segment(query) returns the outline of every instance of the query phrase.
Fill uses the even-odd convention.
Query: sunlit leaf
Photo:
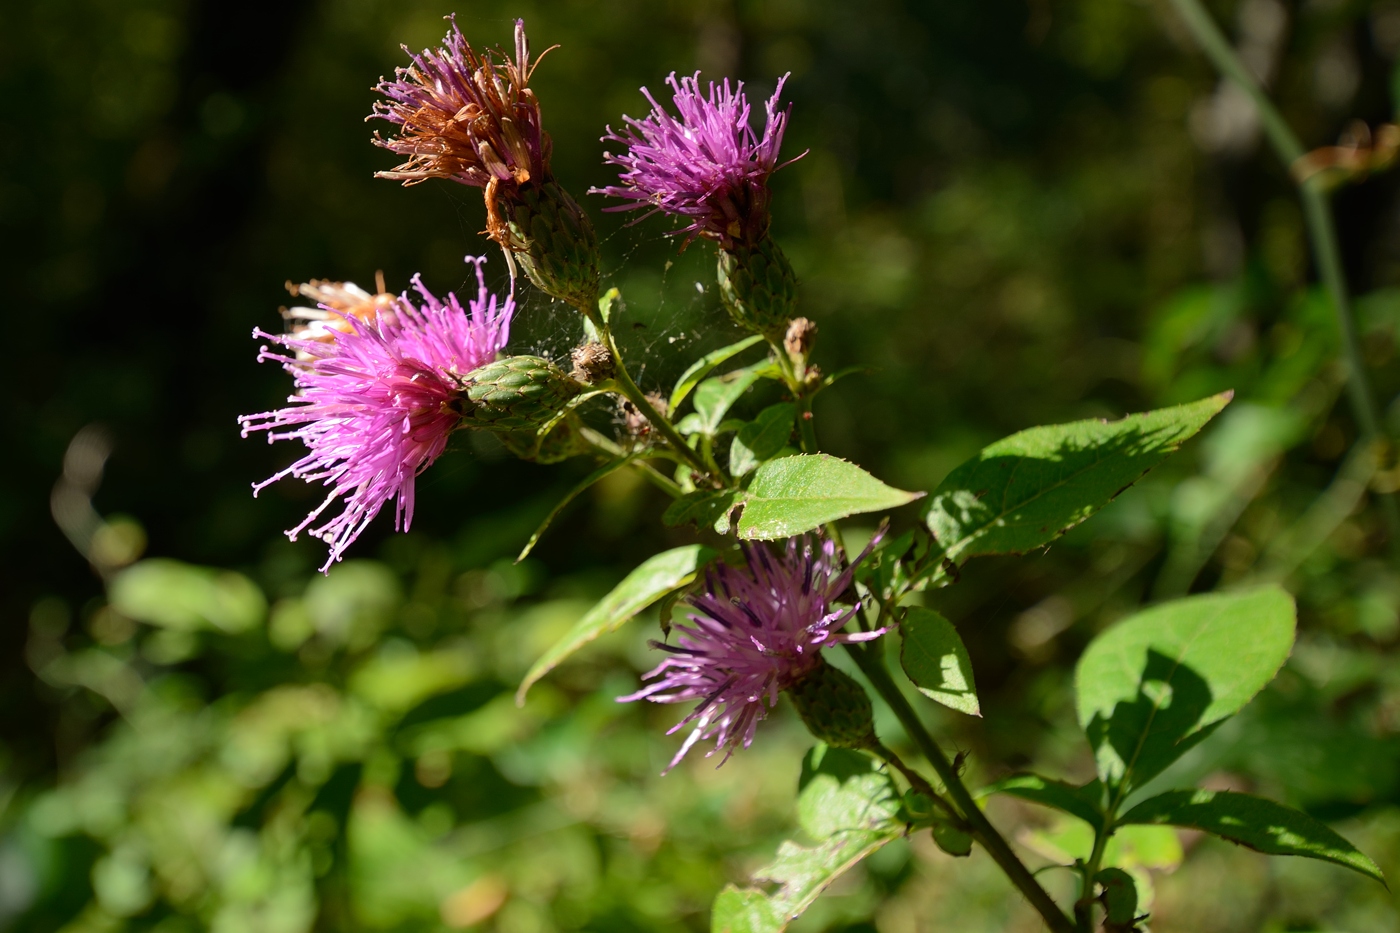
[[[569,633],[551,648],[529,669],[516,694],[517,702],[522,704],[530,687],[572,653],[604,634],[615,630],[638,613],[670,592],[692,582],[698,569],[716,553],[712,549],[699,545],[687,545],[654,555],[627,575],[615,588],[580,619]]]
[[[1267,854],[1300,856],[1327,861],[1347,867],[1384,883],[1384,877],[1379,867],[1349,842],[1324,824],[1306,814],[1270,800],[1236,792],[1197,790],[1170,791],[1141,802],[1120,819],[1120,823],[1165,824],[1202,830]]]
[[[900,626],[901,642],[901,662],[905,672],[923,694],[944,705],[970,715],[981,716],[980,705],[975,688],[969,655],[955,627],[939,613],[922,607],[913,607],[908,610]]]
[[[1229,391],[1193,403],[1130,416],[1114,422],[1091,420],[1031,428],[997,442],[954,470],[932,494],[925,520],[950,559],[958,563],[977,555],[1023,553],[1042,546],[1096,512],[1195,434],[1232,399]]]
[[[878,769],[870,758],[858,752],[817,746],[805,758],[798,801],[799,821],[804,831],[820,843],[808,848],[791,841],[782,842],[775,861],[755,873],[755,879],[779,885],[771,895],[756,889],[727,888],[716,898],[711,930],[735,933],[778,933],[805,911],[821,892],[857,862],[904,833],[904,825],[899,821],[900,799],[888,775]]]
[[[1121,798],[1122,790],[1142,784],[1204,738],[1217,724],[1240,709],[1274,677],[1292,650],[1296,615],[1291,595],[1275,586],[1244,592],[1195,596],[1155,606],[1111,627],[1089,645],[1076,668],[1075,685],[1079,720],[1095,750],[1100,776]]]
[[[691,365],[679,378],[669,399],[669,410],[675,412],[691,391],[713,368],[726,361],[744,350],[761,342],[763,338],[759,335],[754,335],[735,343],[710,352]]]
[[[739,537],[750,539],[778,539],[811,530],[825,523],[855,514],[890,509],[906,504],[922,495],[887,486],[856,465],[825,454],[788,456],[767,462],[757,469],[744,499],[745,505],[738,524]]]

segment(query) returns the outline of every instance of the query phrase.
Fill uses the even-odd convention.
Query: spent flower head
[[[461,423],[461,396],[467,375],[493,359],[506,343],[515,307],[512,295],[501,300],[487,289],[481,267],[484,259],[475,259],[479,294],[464,307],[451,292],[442,302],[413,277],[418,302],[405,293],[372,314],[358,315],[326,303],[321,307],[341,324],[309,335],[275,335],[256,329],[253,335],[292,352],[291,356],[263,345],[258,359],[279,362],[294,376],[296,391],[285,408],[239,417],[243,435],[266,430],[270,441],[297,439],[309,449],[305,456],[255,487],[255,492],[288,475],[329,487],[327,496],[302,522],[286,533],[293,540],[338,502],[342,509],[308,532],[330,544],[330,554],[323,571],[338,559],[388,501],[396,499],[395,529],[408,530],[414,513],[414,481],[446,448],[448,436]]]
[[[514,57],[501,51],[478,54],[461,33],[454,16],[442,47],[412,55],[410,66],[397,68],[393,80],[382,79],[375,89],[386,99],[375,103],[370,119],[382,119],[397,125],[397,134],[386,139],[375,133],[375,144],[408,158],[402,165],[376,175],[411,185],[432,178],[444,178],[486,189],[489,234],[504,246],[503,222],[496,210],[496,198],[529,183],[540,185],[550,181],[551,140],[542,127],[539,101],[528,83],[539,58],[532,62],[522,19],[515,22]]]
[[[868,555],[883,535],[883,528],[851,565],[842,570],[833,541],[823,536],[790,538],[781,554],[776,555],[764,544],[743,543],[744,569],[721,564],[710,566],[703,590],[688,597],[688,623],[675,625],[678,645],[652,644],[670,655],[644,678],[654,682],[618,701],[648,700],[660,703],[700,703],[668,735],[693,724],[693,729],[668,767],[674,767],[698,740],[714,738],[716,745],[707,755],[724,749],[726,761],[738,746],[749,747],[758,724],[776,704],[780,692],[795,685],[822,665],[821,649],[836,644],[871,640],[884,631],[846,634],[839,632],[857,611],[857,605],[838,605],[850,588],[855,567]]]
[[[722,85],[709,84],[708,95],[701,92],[698,72],[690,78],[668,77],[679,119],[666,110],[645,87],[641,90],[653,108],[649,115],[641,119],[624,116],[625,126],[619,133],[610,126],[603,140],[625,144],[629,149],[624,154],[605,153],[605,161],[623,169],[619,184],[591,191],[630,200],[634,203],[606,208],[612,212],[650,208],[648,215],[662,211],[691,221],[676,233],[687,235],[687,243],[699,235],[719,241],[726,249],[737,243],[755,243],[766,235],[769,221],[768,177],[779,168],[778,155],[790,110],[779,111],[779,100],[787,75],[781,79],[766,106],[766,124],[760,138],[750,125],[750,108],[741,82],[732,87],[727,78]]]

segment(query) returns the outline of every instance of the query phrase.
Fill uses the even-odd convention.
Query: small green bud
[[[508,432],[524,429],[535,430],[555,419],[570,401],[584,388],[547,359],[531,356],[512,356],[495,361],[468,374],[464,412],[470,426]]]
[[[848,675],[819,658],[817,666],[786,689],[803,721],[814,736],[834,747],[858,749],[871,748],[876,742],[871,703],[864,689]]]
[[[1107,868],[1098,872],[1094,881],[1103,888],[1100,897],[1104,905],[1106,914],[1103,929],[1109,933],[1134,933],[1138,930],[1137,921],[1137,910],[1138,904],[1136,884],[1132,876],[1121,868]]]
[[[599,250],[595,232],[588,216],[567,191],[552,180],[542,185],[524,185],[504,204],[513,256],[533,284],[548,294],[578,308],[591,317],[594,313],[599,291]]]
[[[765,236],[756,245],[738,244],[732,249],[719,249],[717,279],[722,300],[732,319],[741,327],[775,341],[782,340],[794,315],[797,301],[797,280],[788,260],[773,238]]]

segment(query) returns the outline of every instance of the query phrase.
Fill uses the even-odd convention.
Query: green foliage
[[[754,335],[737,342],[707,353],[688,367],[678,379],[668,401],[669,410],[675,413],[689,394],[712,369],[764,339],[759,335]]]
[[[696,387],[693,402],[695,411],[678,423],[677,428],[683,433],[713,436],[719,433],[729,410],[750,387],[761,378],[770,377],[777,373],[773,363],[765,359],[751,365],[702,382]]]
[[[615,630],[644,609],[671,592],[692,583],[699,569],[716,553],[712,549],[699,545],[687,545],[654,555],[631,572],[571,628],[569,632],[532,665],[517,690],[517,702],[523,704],[530,687],[570,655],[605,633]]]
[[[115,610],[134,620],[178,631],[191,632],[203,629],[233,634],[248,630],[263,620],[268,604],[252,580],[236,572],[194,566],[170,559],[148,559],[121,571],[111,582],[109,600]]]
[[[751,421],[739,428],[729,452],[729,470],[736,477],[743,476],[761,464],[771,459],[787,446],[793,431],[797,411],[794,403],[779,403],[765,408]]]
[[[1205,831],[1267,854],[1303,856],[1339,864],[1384,883],[1383,874],[1375,862],[1330,828],[1306,814],[1269,800],[1237,792],[1201,790],[1180,790],[1163,793],[1140,802],[1120,818],[1122,824],[1166,824]]]
[[[954,470],[933,493],[924,519],[949,559],[958,562],[980,555],[1024,553],[1046,544],[1095,513],[1194,435],[1233,398],[1229,392],[1193,403],[1131,416],[1115,422],[1087,421],[1026,429],[985,448],[977,457]]]
[[[936,612],[920,607],[908,609],[900,624],[901,644],[900,658],[904,671],[923,694],[948,707],[973,716],[981,716],[981,710],[974,683],[970,659],[966,648],[952,623]]]
[[[1076,668],[1075,685],[1079,721],[1094,748],[1099,774],[1116,799],[1155,776],[1253,698],[1277,673],[1292,650],[1296,615],[1292,598],[1280,588],[1266,587],[1242,593],[1196,596],[1156,606],[1114,626],[1089,645]]]
[[[778,933],[805,911],[826,887],[851,867],[902,834],[905,826],[899,821],[900,799],[887,774],[877,769],[869,756],[849,750],[817,746],[805,758],[797,805],[800,826],[818,844],[807,848],[789,840],[781,845],[775,861],[755,873],[755,880],[773,882],[779,886],[770,895],[756,889],[727,888],[715,899],[711,930],[720,933]]]
[[[744,507],[737,524],[740,538],[770,540],[799,534],[851,515],[895,508],[912,501],[922,495],[893,488],[879,481],[858,466],[826,454],[789,456],[765,463],[758,468],[742,500]]]
[[[1105,826],[1104,803],[1104,789],[1101,781],[1095,780],[1083,786],[1079,786],[1029,773],[1011,775],[982,789],[983,794],[1003,793],[1056,809],[1077,817],[1099,832]]]

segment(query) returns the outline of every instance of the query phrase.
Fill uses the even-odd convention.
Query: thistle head
[[[676,624],[677,645],[653,644],[669,656],[645,677],[653,683],[620,701],[645,700],[666,703],[699,701],[695,709],[671,731],[694,727],[671,763],[672,768],[698,740],[714,738],[716,751],[725,750],[725,760],[738,747],[752,743],[758,721],[764,719],[783,691],[793,691],[805,720],[841,723],[829,728],[841,736],[856,735],[859,716],[849,711],[860,704],[843,694],[833,702],[832,684],[843,688],[838,676],[829,674],[820,650],[831,645],[875,639],[882,631],[847,634],[840,632],[858,609],[848,596],[854,570],[880,540],[878,534],[856,560],[843,569],[832,540],[804,535],[790,539],[778,555],[762,544],[743,544],[744,566],[711,565],[702,590],[689,596],[688,623]]]
[[[624,154],[605,153],[605,161],[621,168],[620,184],[591,190],[633,202],[605,209],[612,211],[650,209],[646,215],[662,211],[690,222],[676,233],[685,235],[688,242],[698,236],[715,240],[728,250],[738,244],[755,244],[766,235],[769,224],[769,176],[780,167],[778,155],[790,110],[779,110],[779,100],[787,75],[782,78],[765,108],[766,122],[761,138],[750,125],[750,108],[741,83],[709,84],[708,93],[702,93],[698,74],[678,80],[674,72],[667,80],[679,118],[667,111],[646,88],[641,89],[653,109],[645,118],[624,117],[625,125],[619,132],[609,127],[604,140],[628,146]]]
[[[376,102],[369,119],[382,119],[396,125],[395,135],[385,138],[376,132],[373,143],[407,158],[401,165],[375,175],[413,185],[431,178],[443,178],[485,189],[488,212],[488,233],[505,246],[504,222],[496,210],[497,198],[510,198],[524,185],[550,182],[551,140],[542,127],[540,103],[528,83],[539,58],[531,61],[523,20],[516,20],[513,56],[502,50],[477,54],[460,31],[454,18],[442,46],[412,55],[410,66],[397,68],[393,80],[382,79],[375,89],[386,99]]]

